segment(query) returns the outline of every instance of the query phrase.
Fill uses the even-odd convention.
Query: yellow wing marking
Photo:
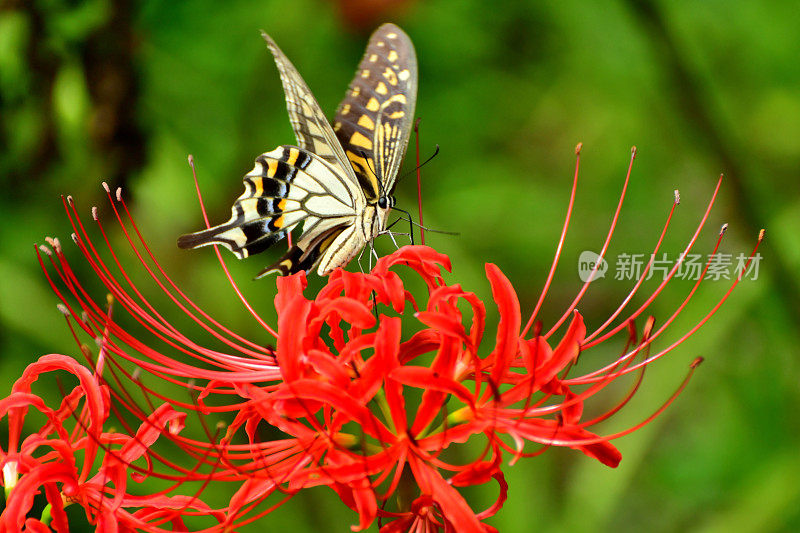
[[[295,148],[290,148],[289,151],[289,155],[287,159],[287,163],[292,166],[295,166],[297,159],[299,155],[299,151]]]
[[[393,96],[383,103],[383,108],[387,107],[390,103],[397,102],[405,105],[407,102],[406,98],[404,94],[400,93]]]
[[[372,141],[356,130],[351,137],[350,142],[352,145],[360,147],[366,150],[372,150],[373,146]]]
[[[267,176],[271,178],[274,177],[277,169],[277,160],[273,159],[269,159],[268,161]]]
[[[377,177],[373,171],[372,167],[362,155],[358,155],[347,149],[346,153],[348,158],[353,165],[356,165],[362,169],[364,174],[372,185],[375,194],[379,194],[379,188],[377,182]]]
[[[397,80],[398,82],[397,76],[393,70],[391,68],[387,67],[383,74],[384,78],[392,85],[397,85]]]
[[[373,130],[374,128],[374,122],[367,114],[363,114],[359,119],[357,124],[369,130]]]
[[[260,179],[255,179],[257,180],[253,180],[253,182],[255,189],[251,195],[251,196],[255,197],[259,197],[263,195],[263,181]]]
[[[367,162],[365,158],[353,152],[348,150],[346,153],[351,163],[355,164],[366,170],[364,172],[370,174],[369,178],[373,181],[375,177],[371,167]]]

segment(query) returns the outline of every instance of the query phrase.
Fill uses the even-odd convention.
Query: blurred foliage
[[[45,352],[77,353],[31,247],[50,234],[69,242],[70,230],[58,196],[71,193],[85,213],[95,203],[108,216],[100,181],[123,187],[150,246],[186,291],[219,320],[242,332],[263,336],[227,287],[210,251],[180,252],[174,238],[202,225],[186,156],[193,153],[212,220],[225,220],[256,154],[293,140],[277,72],[257,30],[266,29],[294,61],[326,111],[332,114],[359,60],[370,28],[389,16],[413,37],[420,62],[419,114],[422,157],[441,145],[441,154],[423,169],[424,219],[427,226],[460,233],[460,237],[427,233],[428,243],[451,256],[458,281],[491,302],[482,264],[496,262],[517,286],[523,310],[532,310],[547,272],[564,217],[577,141],[584,145],[577,203],[561,264],[545,308],[545,324],[560,316],[580,287],[575,265],[582,249],[599,250],[620,192],[631,145],[639,146],[632,182],[609,254],[650,253],[678,188],[683,200],[663,250],[675,257],[695,228],[720,172],[727,174],[720,197],[696,250],[710,253],[720,224],[731,223],[721,251],[749,253],[760,226],[769,228],[758,281],[745,281],[698,335],[649,370],[638,398],[607,424],[608,433],[645,419],[672,393],[697,355],[707,358],[693,381],[668,412],[644,429],[617,441],[624,462],[613,471],[571,450],[555,450],[509,468],[510,500],[492,523],[502,531],[792,531],[800,529],[798,429],[798,340],[800,249],[796,235],[800,212],[800,69],[797,62],[797,3],[791,2],[625,0],[617,2],[499,2],[490,8],[482,0],[386,1],[368,13],[346,0],[249,1],[9,0],[0,3],[0,361],[4,395],[26,364]],[[331,492],[321,489],[295,499],[264,522],[296,531],[344,530],[356,519]],[[600,325],[631,287],[609,277],[594,284],[579,308],[590,324]],[[706,283],[658,347],[666,346],[701,319],[727,289],[725,281]],[[249,296],[269,320],[275,282],[250,283],[249,278],[271,260],[260,257],[230,265]],[[688,282],[675,281],[650,309],[662,323],[691,289]],[[417,191],[410,177],[397,185],[398,204],[412,211]],[[493,496],[492,488],[472,500],[476,509]],[[609,346],[609,358],[623,346]]]

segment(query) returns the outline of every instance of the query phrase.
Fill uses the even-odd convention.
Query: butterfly
[[[233,204],[231,217],[226,223],[179,237],[178,246],[185,249],[217,244],[228,248],[240,259],[262,252],[285,237],[292,230],[302,224],[302,235],[277,262],[261,271],[256,278],[272,273],[287,275],[316,268],[319,275],[326,275],[353,259],[375,236],[386,230],[388,215],[395,201],[392,195],[399,168],[407,147],[415,109],[418,76],[416,54],[410,38],[396,25],[387,23],[379,27],[370,38],[363,58],[331,125],[300,74],[271,38],[262,33],[279,71],[291,124],[297,140],[297,146],[283,145],[256,158],[254,168],[243,177],[245,191]]]

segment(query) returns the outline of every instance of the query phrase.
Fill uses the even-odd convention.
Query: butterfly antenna
[[[441,147],[437,144],[433,154],[426,159],[425,161],[420,164],[417,158],[417,165],[414,169],[410,170],[402,175],[398,177],[397,181],[399,181],[407,176],[420,170],[424,166],[434,159],[438,155]]]
[[[415,226],[426,231],[442,234],[455,236],[459,236],[461,232],[455,232],[443,230],[434,229],[419,223],[413,221],[411,214],[407,211],[397,207],[393,207],[393,209],[401,212],[407,215],[408,218],[400,217],[393,223],[386,229],[388,229],[401,220],[404,220],[410,223],[410,225]],[[412,245],[413,243],[413,236],[412,238]]]

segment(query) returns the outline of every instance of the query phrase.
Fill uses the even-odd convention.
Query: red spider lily
[[[316,296],[305,296],[306,278],[303,274],[277,279],[277,328],[271,327],[254,312],[229,275],[233,290],[275,343],[256,343],[225,328],[194,304],[172,281],[147,248],[120,195],[108,198],[135,256],[177,308],[226,347],[221,350],[208,348],[181,331],[140,292],[107,240],[106,255],[94,245],[71,199],[65,203],[75,231],[75,242],[109,292],[116,307],[96,302],[75,276],[55,239],[46,251],[61,282],[49,277],[64,306],[70,327],[97,340],[116,386],[104,388],[112,405],[137,418],[152,435],[135,439],[149,460],[142,468],[97,435],[95,451],[113,455],[115,463],[172,484],[157,496],[199,485],[181,495],[184,506],[148,504],[145,496],[135,505],[109,492],[108,499],[119,503],[113,512],[137,520],[136,528],[162,532],[163,525],[198,513],[209,487],[229,486],[234,495],[213,516],[216,523],[205,530],[232,531],[271,512],[265,501],[275,494],[279,505],[305,487],[328,486],[359,515],[358,531],[379,520],[382,531],[491,531],[484,521],[501,509],[508,489],[502,472],[503,460],[535,456],[552,446],[570,447],[615,468],[622,456],[610,441],[645,425],[669,405],[687,382],[651,416],[636,425],[608,435],[593,429],[623,407],[638,389],[644,368],[682,343],[710,318],[740,280],[735,280],[716,306],[676,341],[654,353],[652,346],[689,302],[705,275],[701,276],[676,311],[656,329],[652,317],[638,330],[634,324],[678,270],[679,262],[639,308],[625,312],[649,267],[609,320],[590,333],[576,308],[591,283],[587,282],[564,313],[547,332],[536,318],[555,272],[572,211],[578,172],[577,163],[572,193],[560,241],[542,295],[525,323],[513,285],[493,263],[485,267],[500,320],[493,342],[484,335],[486,307],[476,295],[449,281],[450,259],[426,246],[407,246],[380,260],[369,273],[334,272]],[[164,430],[164,422],[127,392],[131,384],[163,402],[165,411],[195,414],[205,435],[199,438]],[[628,342],[620,356],[605,366],[580,375],[569,375],[578,356],[618,335]],[[607,412],[586,419],[583,405],[615,381],[630,374],[635,377],[631,391]],[[459,489],[494,481],[499,485],[497,501],[484,511],[474,512]],[[130,365],[193,393],[189,401],[166,394],[131,374]],[[140,339],[119,323],[119,307],[137,321],[168,353]],[[163,441],[178,447],[191,464],[177,464],[148,446]],[[207,430],[209,418],[225,415],[232,419],[220,439]],[[631,166],[600,257],[607,251],[628,183]],[[716,190],[684,254],[694,247],[716,197]],[[413,294],[406,288],[415,277],[426,284],[425,294]],[[652,255],[657,254],[678,202],[677,196]],[[267,440],[261,434],[267,424],[283,433],[282,438]],[[569,321],[560,339],[554,334]],[[105,508],[93,500],[92,509]]]
[[[11,394],[0,401],[0,417],[8,417],[9,437],[7,449],[0,452],[7,506],[0,517],[0,531],[50,531],[49,526],[59,532],[69,532],[65,507],[72,504],[80,505],[86,512],[89,519],[102,531],[133,531],[144,523],[143,516],[163,514],[165,510],[194,508],[202,513],[211,510],[201,502],[155,494],[143,497],[128,493],[129,477],[138,484],[146,478],[129,467],[139,460],[150,461],[150,447],[164,430],[177,434],[181,429],[185,414],[177,412],[165,404],[155,410],[133,435],[102,430],[109,417],[110,398],[108,387],[91,371],[66,355],[50,354],[31,364],[13,386]],[[57,408],[48,407],[45,400],[32,392],[32,387],[43,375],[63,370],[80,381],[63,399]],[[28,518],[36,496],[43,492],[47,503],[47,519]],[[37,430],[23,432],[31,410],[41,414],[45,423]],[[177,527],[183,523],[179,514],[172,521]]]

